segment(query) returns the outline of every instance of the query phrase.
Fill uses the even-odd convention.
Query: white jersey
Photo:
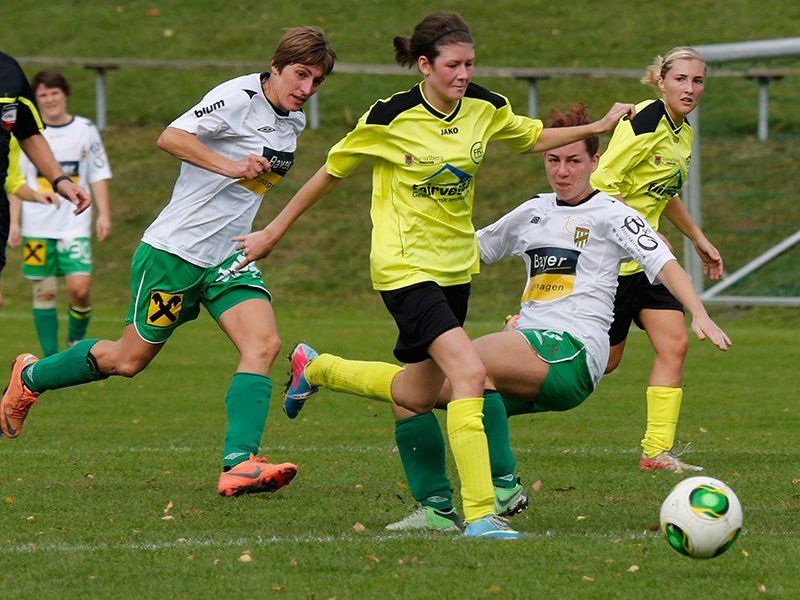
[[[587,350],[587,363],[595,385],[601,378],[607,363],[609,352],[608,332],[613,319],[614,302],[620,263],[633,258],[638,262],[652,283],[666,262],[675,258],[667,247],[640,214],[623,203],[601,192],[595,192],[575,207],[559,201],[553,193],[540,195],[527,201],[494,223],[477,232],[482,262],[492,263],[506,256],[521,256],[525,262],[527,279],[521,302],[519,329],[535,328],[569,333],[582,342]]]
[[[232,237],[250,234],[255,216],[264,194],[277,185],[293,164],[297,138],[305,127],[305,117],[301,110],[282,115],[276,112],[262,91],[261,75],[255,73],[230,80],[214,88],[195,106],[169,125],[196,135],[201,142],[213,151],[235,161],[252,154],[265,156],[272,165],[272,170],[253,179],[234,179],[182,162],[171,200],[145,232],[141,241],[202,267],[217,266],[236,251]]]
[[[70,176],[73,182],[85,190],[90,191],[90,185],[112,177],[108,160],[98,130],[90,120],[80,116],[75,116],[68,124],[58,126],[48,125],[42,132],[64,174]],[[58,239],[69,239],[77,237],[91,237],[92,223],[92,212],[91,207],[79,215],[73,215],[74,205],[63,197],[59,208],[31,202],[22,202],[22,236]],[[21,152],[20,163],[28,187],[43,193],[53,191],[51,182],[39,173],[31,161]]]

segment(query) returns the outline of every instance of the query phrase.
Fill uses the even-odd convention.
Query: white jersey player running
[[[179,325],[197,318],[202,304],[239,351],[239,361],[225,399],[228,419],[217,491],[224,496],[276,490],[290,482],[297,470],[293,463],[273,464],[258,456],[273,386],[268,373],[281,347],[270,296],[255,263],[239,270],[233,268],[247,260],[232,238],[249,233],[264,194],[277,184],[292,165],[298,136],[306,123],[301,108],[316,91],[333,68],[335,56],[322,29],[301,27],[288,30],[276,47],[268,73],[246,75],[221,84],[166,128],[157,141],[160,148],[181,161],[181,170],[170,201],[146,232],[133,258],[131,272],[131,302],[124,332],[119,340],[84,340],[66,351],[38,361],[31,354],[20,355],[14,363],[11,381],[0,406],[0,426],[5,437],[17,437],[31,404],[44,391],[90,382],[113,375],[132,377],[147,367]]]

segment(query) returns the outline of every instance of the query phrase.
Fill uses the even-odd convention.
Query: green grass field
[[[392,420],[386,405],[323,392],[310,402],[296,423],[284,418],[276,391],[264,441],[273,460],[296,462],[300,473],[291,485],[275,494],[223,500],[215,492],[224,419],[224,395],[236,358],[231,346],[207,318],[182,328],[148,370],[130,381],[116,380],[45,394],[33,410],[21,438],[0,445],[0,557],[2,586],[9,597],[289,597],[293,598],[442,597],[641,597],[659,589],[675,598],[693,597],[699,589],[712,589],[718,597],[759,597],[763,584],[769,597],[796,597],[800,491],[796,438],[800,417],[793,395],[800,352],[795,342],[797,315],[774,319],[725,313],[718,316],[736,343],[726,356],[706,344],[693,343],[687,365],[686,394],[679,436],[695,445],[691,458],[734,487],[744,507],[744,534],[730,552],[709,562],[679,557],[655,530],[660,502],[680,475],[637,471],[638,447],[644,420],[643,394],[651,352],[643,334],[632,334],[624,365],[581,407],[568,413],[517,417],[511,421],[512,441],[525,484],[541,483],[529,509],[512,522],[528,535],[520,542],[471,541],[459,537],[389,536],[381,530],[413,507],[394,448]],[[362,307],[361,313],[312,311],[307,317],[277,305],[283,339],[304,339],[324,349],[356,356],[387,359],[394,328],[376,304]],[[0,314],[5,354],[11,355],[35,344],[27,317],[8,312]],[[118,329],[117,317],[104,311],[93,326],[95,335],[113,335]],[[476,335],[493,329],[495,322],[472,320],[468,330]],[[284,364],[278,365],[276,383],[282,383]],[[252,563],[238,560],[249,550]]]
[[[797,550],[800,545],[800,414],[796,400],[800,315],[797,310],[717,309],[713,314],[736,342],[725,356],[695,340],[689,354],[679,438],[695,444],[690,458],[736,489],[744,509],[744,534],[728,554],[708,562],[679,557],[655,530],[660,502],[681,476],[637,471],[645,414],[644,390],[653,353],[643,333],[632,333],[623,364],[582,407],[568,413],[518,417],[511,421],[512,441],[524,482],[532,492],[532,506],[512,522],[528,535],[518,543],[471,542],[458,537],[390,536],[382,528],[413,508],[394,446],[392,421],[387,407],[343,395],[319,394],[295,423],[280,412],[284,363],[274,369],[276,388],[264,444],[273,459],[298,463],[299,474],[289,487],[274,494],[227,500],[215,495],[225,418],[224,395],[236,362],[235,350],[207,317],[180,330],[149,369],[131,381],[113,380],[46,394],[34,409],[21,439],[0,441],[0,593],[9,598],[159,597],[304,598],[639,598],[661,593],[666,597],[795,598],[800,595]],[[474,28],[479,65],[644,68],[655,54],[679,44],[701,44],[797,36],[800,5],[782,0],[700,0],[681,6],[617,0],[560,5],[518,0],[482,3],[454,0],[438,7],[420,0],[266,4],[262,2],[21,0],[4,10],[2,50],[20,56],[265,60],[286,25],[317,24],[326,28],[342,62],[391,63],[391,36],[406,33],[429,10],[459,10]],[[732,271],[798,228],[800,78],[787,78],[770,86],[770,142],[756,143],[757,88],[753,82],[710,77],[702,106],[704,227]],[[369,172],[366,166],[305,216],[261,267],[272,292],[285,349],[302,339],[331,352],[390,361],[395,329],[368,280]],[[168,199],[179,166],[153,143],[163,127],[215,85],[238,72],[121,70],[108,73],[109,129],[103,134],[115,176],[111,186],[115,230],[107,243],[95,246],[94,337],[117,337],[128,300],[128,265],[141,233]],[[322,128],[303,134],[295,168],[264,204],[256,223],[263,226],[321,163],[327,150],[375,99],[412,86],[415,77],[372,77],[335,74],[321,88]],[[540,157],[516,157],[499,143],[490,149],[479,176],[474,222],[480,227],[547,186]],[[521,268],[513,260],[488,268],[475,280],[468,331],[477,336],[494,329],[519,300]],[[37,350],[30,316],[30,286],[19,276],[19,253],[13,250],[1,280],[7,303],[0,313],[0,367],[22,350]],[[651,93],[633,80],[553,80],[539,83],[541,109],[584,101],[597,117],[615,100],[641,101]],[[751,294],[800,294],[800,262],[798,247],[733,290]],[[68,68],[74,112],[94,118],[93,72]],[[480,81],[505,94],[521,112],[526,104],[526,84],[515,80]],[[798,58],[731,65],[800,67]]]

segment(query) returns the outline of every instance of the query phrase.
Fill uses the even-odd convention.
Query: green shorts
[[[125,319],[125,324],[134,324],[140,337],[149,343],[158,344],[165,343],[174,330],[182,324],[198,317],[201,303],[216,321],[228,309],[252,298],[261,298],[271,302],[271,297],[263,282],[261,272],[253,262],[240,271],[231,271],[232,267],[242,260],[242,253],[236,253],[215,267],[205,268],[190,263],[172,254],[141,242],[132,259],[131,276],[131,304]]]
[[[586,350],[583,344],[567,332],[558,332],[536,329],[526,329],[517,331],[524,336],[538,357],[549,364],[549,371],[540,389],[538,397],[533,402],[502,396],[508,416],[528,413],[570,410],[579,405],[592,393],[594,386],[586,361]]]
[[[60,239],[23,237],[22,273],[25,278],[33,280],[39,280],[53,276],[62,276],[78,274],[90,275],[92,271],[92,259],[90,238],[83,237]]]

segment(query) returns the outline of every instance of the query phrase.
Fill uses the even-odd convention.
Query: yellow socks
[[[646,390],[647,406],[647,427],[642,444],[643,451],[647,456],[652,458],[660,453],[673,447],[675,435],[683,394],[682,388],[650,386]]]
[[[402,371],[402,367],[388,363],[347,360],[330,354],[321,354],[306,366],[305,373],[306,380],[313,386],[321,386],[332,391],[344,392],[373,399],[392,403],[391,387],[395,376]]]
[[[487,440],[483,427],[482,418],[483,398],[467,398],[450,401],[447,408],[447,426],[450,445],[461,481],[461,491],[465,520],[469,523],[494,513],[494,493]]]

